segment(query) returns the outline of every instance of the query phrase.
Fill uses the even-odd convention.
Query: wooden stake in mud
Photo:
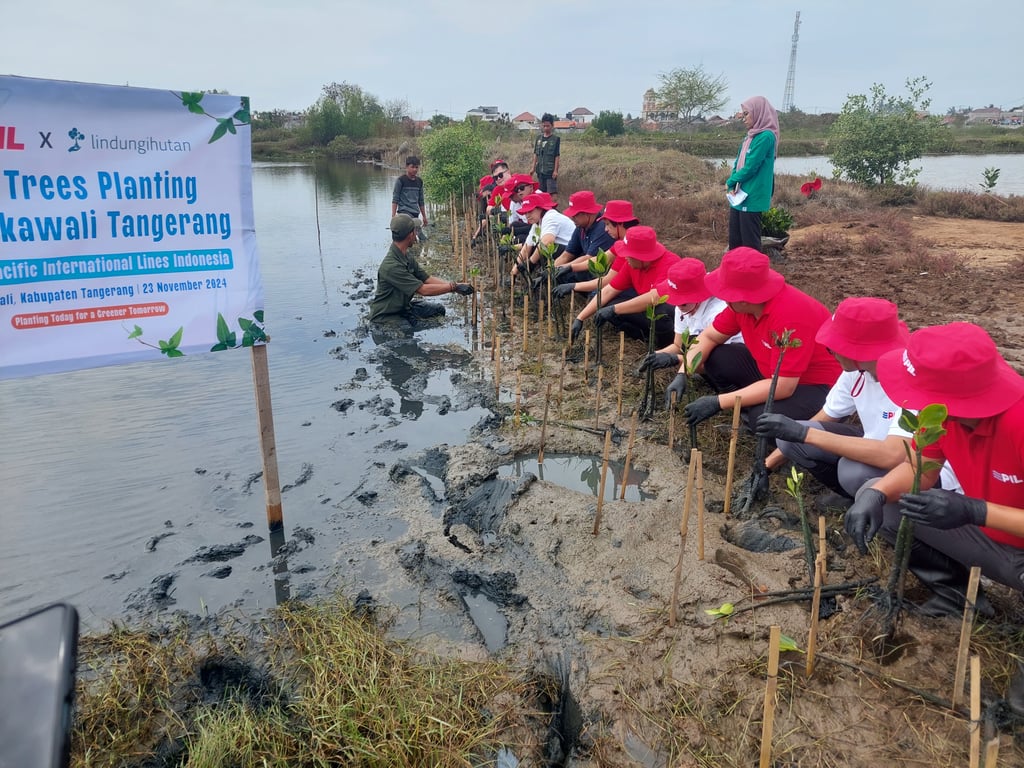
[[[1000,740],[998,732],[986,745],[984,768],[997,768],[998,757],[1000,744]]]
[[[574,308],[575,298],[575,291],[570,291],[570,301],[568,317],[569,328],[567,328],[567,335],[570,333],[572,324],[575,318],[575,312]]]
[[[817,633],[820,607],[821,591],[824,569],[824,557],[822,549],[816,559],[815,564],[814,587],[811,610],[809,631],[807,645],[805,674],[809,678],[813,673],[814,669]]]
[[[529,292],[524,294],[523,313],[523,331],[522,354],[524,359],[528,349],[529,315]]]
[[[624,344],[625,336],[624,332],[620,331],[620,342],[618,360],[618,376],[617,399],[617,418],[621,418],[622,414],[622,392],[624,380]]]
[[[826,526],[825,516],[818,515],[818,533],[819,531],[818,553],[817,557],[822,560],[822,577],[821,579],[823,586],[825,582],[825,575],[827,568]]]
[[[564,380],[567,357],[567,348],[563,348],[562,353],[562,362],[559,374],[558,409],[559,416],[560,416],[564,392]]]
[[[969,646],[976,607],[976,602],[980,578],[980,567],[974,565],[970,571],[962,620],[960,637],[955,669],[954,686],[951,698],[951,703],[954,710],[958,707],[962,700]]]
[[[538,464],[543,464],[544,458],[544,450],[548,420],[549,408],[551,397],[552,387],[552,383],[548,382],[546,387],[544,408],[541,433],[538,454]]]
[[[521,370],[517,369],[514,411],[514,423],[517,428],[520,424],[520,409],[521,387]]]
[[[621,486],[620,499],[625,499],[626,489],[631,466],[632,454],[635,442],[635,438],[638,421],[638,412],[634,410],[632,416],[630,434],[629,436]]]
[[[771,768],[771,750],[778,679],[780,629],[779,625],[771,625],[770,632],[768,668],[766,687],[764,698],[764,711],[760,752],[759,768]]]
[[[585,330],[584,353],[584,380],[588,379],[589,360],[590,338],[590,329]]]
[[[696,453],[696,483],[698,526],[698,561],[704,561],[704,516],[705,510],[704,483],[702,461],[702,452],[698,450]]]
[[[675,427],[675,412],[677,396],[677,392],[673,390],[670,396],[669,416],[668,435],[668,444],[670,452],[674,451]]]
[[[494,348],[493,350],[495,362],[495,372],[494,376],[495,384],[495,397],[496,403],[500,401],[501,377],[501,355],[500,346],[501,340],[500,336],[496,336],[494,342]]]
[[[509,304],[510,326],[510,332],[514,332],[514,322],[515,310],[514,306],[515,286],[515,276],[513,273],[510,277],[510,299]]]
[[[495,359],[495,347],[498,336],[497,331],[497,310],[492,306],[492,320],[491,335],[490,354],[490,358],[493,362]]]
[[[592,532],[592,536],[597,536],[599,532],[601,523],[602,511],[611,443],[611,439],[612,433],[610,429],[605,431],[605,438],[602,465],[594,524]]]
[[[979,655],[973,655],[970,660],[971,675],[970,696],[970,747],[969,751],[970,759],[970,768],[980,768],[981,736],[981,696],[980,659]]]
[[[741,409],[741,396],[735,396],[727,468],[726,481],[724,491],[724,502],[723,513],[725,517],[728,517],[730,511],[736,452],[739,430],[739,424]]]
[[[694,455],[698,449],[692,449],[684,492],[684,501],[680,524],[680,549],[675,574],[673,592],[669,616],[669,626],[674,627],[676,622],[678,598],[682,575],[684,553],[688,530],[688,526],[694,487],[694,480],[696,468],[696,460]]]
[[[266,344],[258,344],[251,347],[252,370],[262,459],[268,529],[271,533],[283,529],[283,513],[278,466],[276,452],[276,443],[271,400],[270,380]]]
[[[471,280],[471,284],[473,291],[471,301],[471,307],[472,321],[474,333],[476,332],[478,324],[478,305],[477,282],[477,278],[475,274]],[[481,321],[482,319],[482,312],[481,314]]]
[[[600,424],[601,404],[601,396],[603,373],[603,365],[598,364],[597,384],[595,396],[595,429],[598,429]]]

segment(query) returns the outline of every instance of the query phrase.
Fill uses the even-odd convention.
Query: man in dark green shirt
[[[378,284],[376,294],[370,304],[370,321],[376,321],[391,316],[404,317],[414,323],[417,319],[443,315],[446,309],[440,304],[422,301],[412,301],[415,296],[430,297],[455,292],[465,296],[473,293],[472,285],[445,281],[428,275],[408,252],[417,239],[415,219],[403,213],[392,217],[390,224],[393,243],[378,269]]]

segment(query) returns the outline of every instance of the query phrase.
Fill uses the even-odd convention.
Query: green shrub
[[[794,223],[792,215],[783,207],[778,206],[771,208],[761,214],[761,221],[762,235],[777,238],[782,238],[786,236]]]
[[[486,168],[483,139],[472,123],[463,122],[453,124],[425,135],[420,140],[424,162],[423,175],[426,195],[432,202],[447,203],[452,195],[461,203],[464,195],[475,192],[480,174]]]

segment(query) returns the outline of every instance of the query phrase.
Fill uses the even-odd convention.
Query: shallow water
[[[269,363],[290,578],[275,580],[267,525],[249,352],[243,351],[0,382],[0,485],[3,489],[0,547],[0,622],[51,601],[66,600],[78,607],[85,627],[100,627],[146,603],[152,580],[173,573],[165,606],[199,613],[233,605],[258,611],[285,595],[307,592],[327,578],[343,546],[366,547],[368,540],[395,540],[405,532],[403,520],[360,516],[353,494],[369,474],[437,443],[464,443],[469,429],[488,413],[472,403],[451,407],[453,369],[465,368],[470,346],[457,303],[449,305],[449,323],[406,338],[376,340],[358,326],[389,239],[390,191],[396,173],[353,164],[309,165],[262,164],[253,169],[257,235],[266,294]],[[379,565],[350,554],[345,576],[356,583],[377,578]],[[240,545],[241,554],[226,560],[186,562],[207,546]],[[349,398],[351,406],[331,408]]]

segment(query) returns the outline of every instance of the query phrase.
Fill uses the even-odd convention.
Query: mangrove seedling
[[[647,366],[644,390],[638,415],[642,419],[646,419],[653,415],[656,409],[655,376],[655,370],[653,366]],[[658,306],[668,301],[668,295],[660,295],[652,305],[646,307],[645,312],[649,324],[648,347],[647,351],[648,355],[653,354],[656,346],[655,327],[658,316],[656,310]]]
[[[899,422],[901,428],[912,434],[912,441],[904,446],[914,471],[911,493],[916,495],[920,490],[920,483],[923,473],[936,470],[941,466],[936,462],[923,460],[923,449],[938,441],[946,432],[943,425],[948,415],[948,408],[942,404],[930,404],[916,414],[906,409],[902,410]],[[894,548],[894,561],[887,588],[888,609],[883,628],[886,640],[895,637],[904,591],[904,585],[913,539],[913,521],[902,515]]]
[[[705,609],[705,613],[717,619],[721,618],[726,620],[733,615],[735,608],[733,603],[726,602],[716,609]]]
[[[1001,171],[999,168],[993,167],[987,167],[982,171],[983,181],[980,185],[984,192],[991,193],[996,187]]]
[[[596,255],[587,262],[588,272],[597,279],[596,298],[596,312],[600,312],[602,304],[601,304],[603,281],[609,270],[611,265],[611,259],[608,253],[604,249],[599,249]],[[596,338],[595,358],[599,366],[602,359],[602,334],[598,331]]]
[[[684,360],[685,373],[688,381],[692,381],[702,361],[702,354],[699,350],[690,361],[688,357],[689,350],[697,341],[698,335],[690,333],[688,329],[681,335],[680,344]],[[697,424],[689,424],[689,431],[690,446],[691,450],[698,448],[697,433]],[[687,386],[687,404],[693,401],[693,389]]]
[[[765,496],[768,490],[768,471],[764,463],[768,453],[768,437],[759,437],[757,441],[752,471],[739,494],[734,505],[742,514],[747,514],[754,501]],[[780,334],[772,333],[773,344],[779,348],[778,359],[772,376],[763,413],[772,413],[777,385],[786,349],[797,348],[802,345],[801,340],[792,337],[793,329],[786,329]]]
[[[804,503],[803,490],[804,473],[800,472],[793,465],[790,475],[786,480],[786,493],[796,501],[799,512],[804,543],[805,557],[808,569],[810,583],[814,583],[815,562],[817,553],[815,547],[810,525],[807,517]]]

